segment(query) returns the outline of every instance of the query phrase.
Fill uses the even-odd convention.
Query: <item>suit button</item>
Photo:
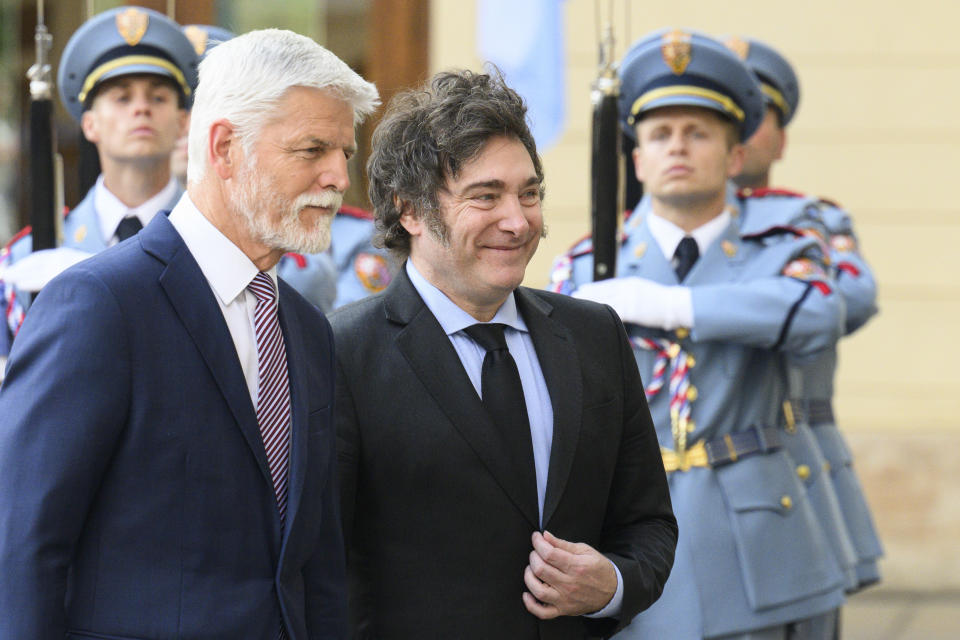
[[[810,466],[802,464],[796,467],[797,474],[800,479],[805,481],[810,477],[811,473]]]
[[[781,497],[780,502],[781,506],[785,509],[788,510],[792,508],[792,500],[789,495],[785,495]]]
[[[689,329],[684,327],[680,327],[675,330],[675,333],[678,339],[686,339],[690,334]]]

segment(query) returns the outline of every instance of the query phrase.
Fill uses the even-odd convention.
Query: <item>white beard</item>
[[[244,218],[253,238],[263,244],[273,249],[306,254],[320,253],[330,246],[332,214],[319,216],[313,229],[305,229],[301,223],[300,214],[306,206],[316,206],[328,208],[334,213],[340,208],[343,196],[339,191],[329,189],[318,194],[302,194],[291,202],[278,192],[268,175],[257,170],[255,159],[251,158],[249,164],[237,177],[238,189],[230,207]],[[279,214],[279,222],[274,225],[268,216],[274,212]]]

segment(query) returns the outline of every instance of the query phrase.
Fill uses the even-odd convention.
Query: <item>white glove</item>
[[[670,330],[680,327],[693,328],[692,296],[689,287],[663,285],[647,279],[636,277],[621,277],[583,284],[572,295],[573,297],[590,300],[611,306],[618,314],[623,322]]]
[[[52,279],[68,268],[93,255],[88,252],[66,247],[36,251],[26,256],[0,271],[0,279],[17,287],[20,291],[29,292],[37,292]]]

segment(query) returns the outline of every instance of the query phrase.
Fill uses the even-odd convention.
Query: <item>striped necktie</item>
[[[258,389],[256,411],[277,501],[281,524],[285,521],[289,458],[291,419],[291,408],[285,347],[278,319],[277,293],[272,279],[265,272],[258,272],[247,288],[257,297],[254,319],[258,359]]]

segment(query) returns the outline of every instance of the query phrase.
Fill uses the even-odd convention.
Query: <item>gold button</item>
[[[829,462],[824,462],[823,467],[823,471],[828,473],[830,472],[832,468]]]
[[[688,355],[687,362],[688,369],[689,368],[694,368],[696,365],[696,361],[695,359],[692,355]]]
[[[679,353],[681,349],[679,344],[673,343],[675,344],[671,344],[668,350],[668,354],[670,358],[676,358]]]
[[[682,327],[680,327],[675,330],[676,337],[682,340],[682,339],[686,339],[690,334],[689,329]]]
[[[780,498],[780,503],[783,508],[788,510],[792,508],[792,500],[789,495],[785,495]]]
[[[688,401],[692,402],[696,400],[698,396],[698,391],[696,387],[691,385],[688,389],[686,394]]]
[[[802,464],[796,467],[797,474],[800,479],[805,481],[810,477],[811,473],[810,466]]]

